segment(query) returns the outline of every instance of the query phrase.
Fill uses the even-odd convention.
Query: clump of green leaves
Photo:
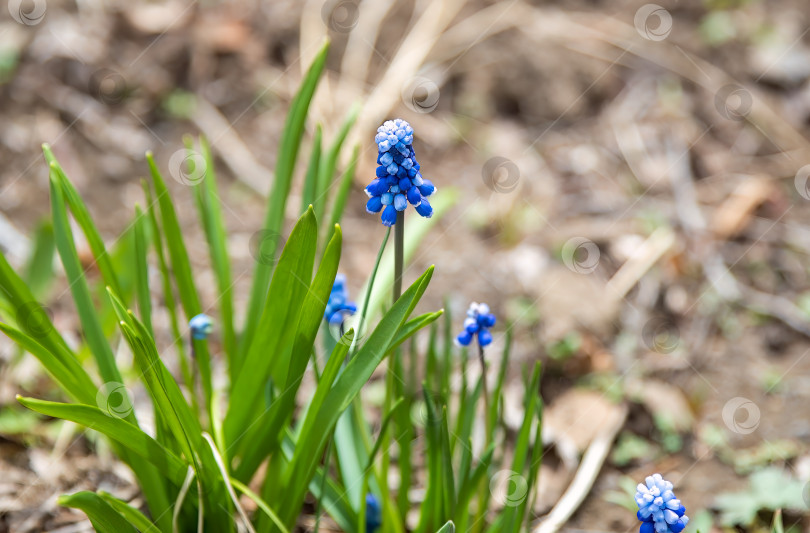
[[[801,511],[807,509],[803,496],[805,488],[802,482],[792,477],[781,468],[773,467],[768,467],[750,475],[748,488],[744,491],[723,493],[715,499],[715,506],[720,512],[720,521],[725,526],[750,526],[756,521],[758,513],[763,510],[772,512],[782,509]]]

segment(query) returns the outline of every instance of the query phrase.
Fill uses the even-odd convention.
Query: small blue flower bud
[[[398,186],[401,192],[402,191],[408,191],[412,186],[411,180],[406,178],[403,178],[398,181]]]
[[[388,187],[386,180],[378,178],[372,181],[366,188],[366,193],[370,196],[379,196],[387,191]]]
[[[407,193],[407,199],[412,205],[417,206],[421,203],[422,198],[421,194],[416,186],[412,186]]]
[[[433,194],[436,190],[435,186],[428,180],[423,180],[423,184],[419,186],[420,191],[423,196],[429,196]]]
[[[401,192],[399,186],[397,185],[393,185],[389,187],[389,192],[396,195],[396,194]]]
[[[405,195],[400,193],[395,195],[394,200],[394,204],[393,204],[397,211],[404,211],[407,206],[407,201]]]
[[[420,202],[415,208],[418,214],[426,218],[430,218],[433,213],[433,209],[427,199],[423,197]]]
[[[390,227],[396,223],[396,214],[397,212],[393,205],[387,205],[383,211],[381,218],[383,225]]]
[[[491,333],[486,329],[482,328],[478,333],[478,341],[480,346],[484,347],[490,344],[493,339]]]
[[[392,204],[393,200],[393,194],[388,192],[381,195],[381,201],[382,205],[386,205],[387,206]]]
[[[209,336],[213,329],[213,320],[207,314],[198,314],[189,321],[189,327],[191,331],[192,338],[196,340],[204,340]]]
[[[375,175],[379,178],[383,178],[387,177],[388,174],[385,166],[381,165],[380,165],[376,167]]]
[[[392,163],[387,166],[386,170],[387,170],[388,174],[392,175],[396,175],[397,171],[398,172],[399,168],[397,164],[392,162]]]
[[[473,336],[471,333],[465,330],[465,331],[458,335],[456,339],[459,344],[463,346],[467,346],[471,343]]]
[[[369,213],[376,213],[380,212],[383,206],[380,196],[374,196],[369,199],[366,205],[366,211]]]

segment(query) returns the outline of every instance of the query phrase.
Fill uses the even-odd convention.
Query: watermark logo
[[[120,419],[128,417],[133,411],[133,404],[130,392],[122,383],[116,382],[107,382],[100,387],[97,393],[96,399],[98,408],[111,417]]]
[[[726,426],[732,431],[739,434],[746,435],[754,432],[760,424],[760,408],[752,401],[743,397],[735,397],[728,401],[724,406],[722,412],[722,418]]]
[[[403,103],[412,111],[419,113],[430,113],[437,107],[439,102],[440,92],[438,85],[430,79],[422,77],[416,77],[408,81],[402,88],[401,95]]]
[[[487,187],[494,192],[507,194],[513,192],[518,186],[520,179],[520,171],[516,164],[510,160],[504,157],[497,156],[489,159],[484,165],[482,169],[482,180]]]
[[[597,268],[600,258],[600,251],[598,246],[592,241],[583,237],[573,237],[564,244],[561,250],[562,261],[569,270],[582,274],[588,274],[592,272]]]
[[[169,170],[172,177],[179,183],[189,186],[193,186],[197,185],[203,181],[205,177],[207,169],[207,164],[204,156],[200,153],[194,150],[184,148],[176,151],[171,157],[169,161]]]
[[[661,41],[667,38],[672,31],[673,21],[671,14],[664,8],[656,4],[646,4],[637,10],[634,17],[634,26],[641,37],[651,41]]]
[[[13,19],[20,24],[28,26],[33,26],[39,24],[44,18],[47,8],[46,0],[8,0],[8,10]]]

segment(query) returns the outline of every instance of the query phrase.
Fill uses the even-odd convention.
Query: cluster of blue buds
[[[457,341],[460,345],[467,346],[472,342],[473,336],[477,333],[478,344],[482,347],[489,345],[492,341],[492,336],[489,329],[495,325],[496,319],[495,315],[491,313],[488,305],[484,303],[480,303],[473,302],[470,306],[467,312],[467,317],[464,323],[464,331],[457,336]]]
[[[404,211],[409,203],[414,206],[418,214],[427,218],[432,216],[434,210],[426,198],[436,192],[435,186],[428,180],[423,179],[419,171],[420,166],[416,159],[413,147],[413,128],[403,119],[388,120],[378,128],[375,140],[378,150],[376,177],[365,189],[369,197],[366,208],[369,213],[377,213],[382,210],[381,220],[384,225],[389,227],[395,224],[398,211]]]
[[[342,323],[347,315],[352,315],[357,311],[357,307],[355,303],[349,301],[349,294],[346,285],[346,279],[344,274],[338,274],[335,279],[325,310],[324,317],[331,325],[338,325]]]
[[[382,513],[380,504],[376,497],[369,492],[366,496],[366,532],[373,533],[381,526],[382,520]]]
[[[213,329],[213,322],[212,318],[205,314],[198,314],[189,320],[189,327],[191,331],[192,338],[196,340],[204,340],[209,336]]]
[[[635,499],[639,509],[637,516],[642,523],[640,527],[640,533],[680,533],[690,520],[685,514],[685,508],[672,492],[673,484],[663,479],[661,475],[657,473],[645,478],[646,485],[638,484]]]

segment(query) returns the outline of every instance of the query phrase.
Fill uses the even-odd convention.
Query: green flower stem
[[[479,351],[479,359],[481,366],[482,393],[484,406],[484,414],[486,433],[486,439],[485,444],[488,446],[494,437],[490,412],[488,388],[486,376],[487,370],[484,353],[484,348],[478,343]]]
[[[402,279],[404,259],[404,211],[398,211],[395,226],[395,255],[394,268],[395,270],[393,292],[393,301],[396,302],[402,294]]]
[[[363,307],[358,322],[354,338],[356,339],[361,337],[372,293],[374,283],[384,250],[387,244],[390,234],[390,227],[389,227],[383,240],[377,255],[375,263],[368,282],[368,286],[366,292],[363,302]],[[357,347],[353,338],[351,350],[350,351],[350,358]],[[400,292],[401,290],[401,282],[400,284]]]

